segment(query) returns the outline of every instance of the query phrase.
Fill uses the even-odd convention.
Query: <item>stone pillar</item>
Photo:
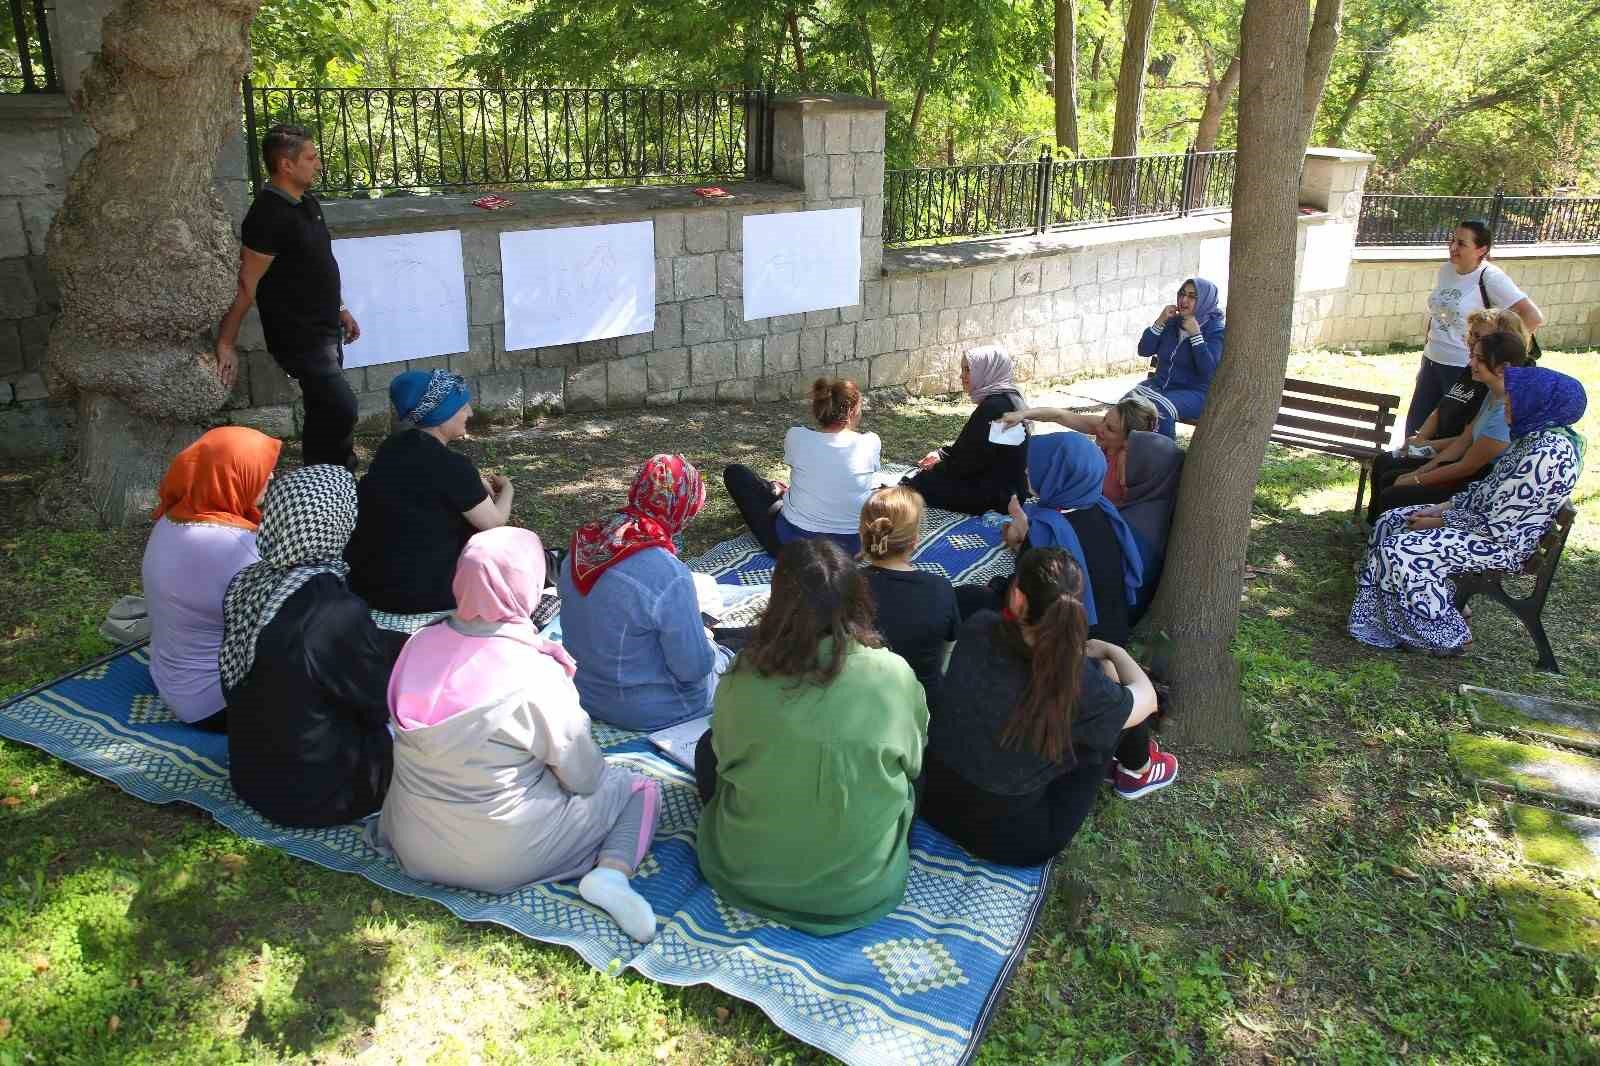
[[[1375,156],[1366,153],[1339,149],[1314,147],[1307,150],[1300,183],[1299,204],[1328,212],[1353,225],[1359,217],[1361,199],[1370,165],[1375,161]]]
[[[886,101],[842,94],[807,94],[775,99],[773,178],[803,189],[807,211],[858,206],[862,213],[861,249],[862,293],[858,306],[806,313],[800,340],[800,377],[813,370],[853,379],[865,389],[901,385],[906,381],[905,360],[893,358],[894,339],[887,313],[887,290],[882,279]]]

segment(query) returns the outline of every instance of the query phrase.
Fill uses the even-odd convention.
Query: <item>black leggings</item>
[[[770,481],[761,477],[751,468],[743,464],[729,464],[724,471],[724,482],[727,491],[747,526],[767,553],[776,558],[781,546],[777,540],[775,528],[776,512],[773,506],[782,498]]]

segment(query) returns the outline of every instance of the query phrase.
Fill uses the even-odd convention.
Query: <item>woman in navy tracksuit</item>
[[[1225,314],[1219,303],[1217,286],[1199,277],[1186,280],[1180,288],[1176,303],[1165,307],[1152,326],[1142,334],[1138,347],[1139,356],[1153,358],[1152,373],[1129,394],[1139,395],[1154,403],[1161,416],[1157,431],[1173,438],[1177,420],[1195,421],[1203,410],[1210,384],[1224,351]]]

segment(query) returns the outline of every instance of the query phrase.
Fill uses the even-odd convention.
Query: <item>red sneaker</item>
[[[1153,738],[1150,742],[1150,756],[1146,767],[1137,774],[1118,766],[1115,785],[1116,793],[1126,799],[1135,799],[1166,787],[1177,779],[1178,765],[1175,757],[1160,750]]]

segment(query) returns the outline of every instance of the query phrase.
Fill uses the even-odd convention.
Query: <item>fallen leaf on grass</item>
[[[723,1024],[727,1023],[731,1017],[731,1011],[726,1007],[719,1006],[715,1008],[714,1014],[718,1023]]]
[[[28,787],[27,793],[30,798],[38,797],[40,790],[40,786],[37,784],[33,784]]]
[[[8,781],[8,787],[16,789],[20,789],[24,783],[23,779],[19,778],[13,778]]]
[[[1487,820],[1480,817],[1475,817],[1469,821],[1472,826],[1481,830],[1489,830],[1490,824]]]
[[[28,961],[35,974],[42,974],[48,971],[51,965],[49,959],[42,955],[37,954],[30,956]]]
[[[1395,876],[1411,881],[1421,881],[1421,875],[1415,871],[1407,867],[1392,863],[1389,867],[1391,873]]]
[[[217,862],[229,876],[237,876],[243,872],[247,862],[245,856],[235,853],[225,853],[217,857]]]
[[[15,808],[21,805],[22,801],[19,797],[9,795],[0,800],[0,805],[10,808]]]
[[[0,1040],[6,1039],[9,1035],[13,1024],[9,1018],[0,1018]]]
[[[369,912],[374,915],[382,914],[385,909],[381,900],[373,899],[369,906]]]
[[[107,1029],[108,1033],[113,1034],[117,1033],[121,1025],[120,1017],[116,1015],[111,1015],[107,1021]]]

